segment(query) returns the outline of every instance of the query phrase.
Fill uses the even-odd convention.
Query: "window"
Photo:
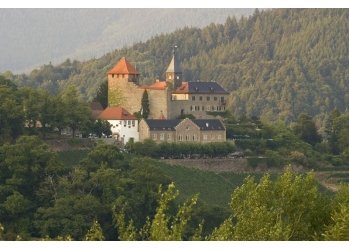
[[[207,96],[206,99],[208,101],[210,101],[210,96]]]
[[[203,136],[203,140],[207,140],[207,134],[204,134]]]
[[[203,105],[202,107],[202,111],[206,110],[205,109]]]
[[[172,140],[172,138],[171,134],[167,134],[167,140]]]
[[[170,81],[172,79],[172,75],[170,75],[168,77]]]
[[[112,78],[114,78],[114,74],[112,74]]]
[[[206,110],[209,111],[210,111],[210,106],[206,106]]]
[[[218,140],[221,140],[222,138],[221,134],[218,135]]]
[[[221,102],[224,102],[224,97],[222,95],[221,100]]]
[[[199,99],[201,102],[203,98],[202,97],[201,95],[199,98]]]
[[[192,101],[195,101],[195,96],[192,96]]]
[[[131,125],[131,121],[129,119],[127,122],[128,125]]]
[[[190,106],[190,111],[193,111],[193,106]]]
[[[215,95],[214,97],[214,101],[217,101],[217,97]]]
[[[186,141],[189,141],[189,135],[186,135],[185,138]]]
[[[164,133],[161,133],[160,136],[160,140],[164,140]]]
[[[135,120],[132,120],[132,127],[135,127]]]
[[[152,134],[152,138],[153,140],[157,140],[157,134]]]
[[[182,141],[183,140],[183,136],[181,135],[178,136],[178,141]]]

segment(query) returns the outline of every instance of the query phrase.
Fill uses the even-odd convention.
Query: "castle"
[[[166,71],[166,77],[165,81],[156,80],[155,84],[139,84],[139,74],[135,67],[127,61],[125,57],[121,58],[119,62],[108,72],[108,107],[121,106],[126,109],[129,113],[133,114],[141,110],[141,102],[144,91],[147,91],[148,95],[150,113],[148,118],[153,119],[173,119],[177,118],[181,115],[192,115],[196,118],[209,118],[208,112],[212,111],[217,112],[221,112],[225,111],[227,105],[227,101],[229,93],[225,90],[216,82],[205,82],[199,81],[193,82],[189,81],[187,82],[183,81],[180,66],[174,48],[172,59]]]

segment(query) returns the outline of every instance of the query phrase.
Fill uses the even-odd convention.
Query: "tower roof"
[[[181,72],[181,71],[178,61],[177,61],[175,53],[173,53],[173,56],[171,61],[166,71],[166,72],[177,73]]]
[[[109,74],[131,74],[136,75],[140,74],[138,72],[133,65],[128,62],[125,57],[122,57],[119,61],[108,73]]]

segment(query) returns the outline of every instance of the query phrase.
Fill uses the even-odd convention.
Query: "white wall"
[[[128,142],[130,138],[134,138],[135,142],[139,141],[138,122],[138,120],[108,120],[108,122],[112,125],[111,130],[113,135],[116,134],[120,134],[119,141],[123,141],[124,143]]]

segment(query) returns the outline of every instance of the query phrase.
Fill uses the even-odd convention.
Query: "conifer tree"
[[[141,114],[143,118],[147,119],[149,115],[150,111],[149,104],[149,99],[148,95],[147,90],[145,90],[142,97],[141,104]]]

